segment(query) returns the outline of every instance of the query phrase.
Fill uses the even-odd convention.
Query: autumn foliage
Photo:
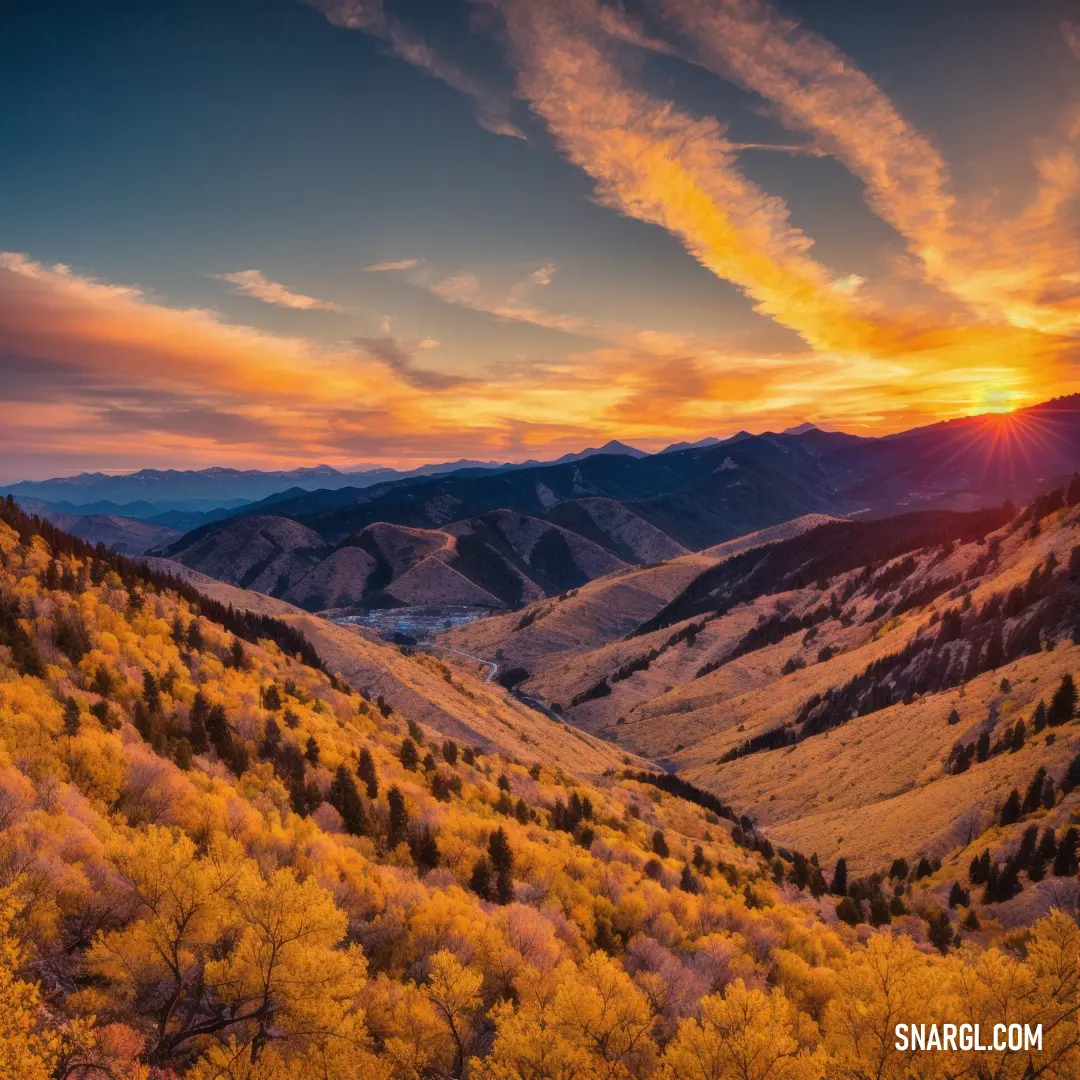
[[[377,705],[309,662],[303,645],[267,624],[245,623],[103,551],[91,551],[25,519],[9,502],[0,520],[0,1077],[138,1080],[365,1080],[472,1076],[486,1080],[675,1080],[905,1080],[909,1077],[1075,1078],[1080,1072],[1080,926],[1060,910],[997,945],[968,938],[945,949],[889,926],[851,928],[837,921],[832,900],[775,885],[766,846],[687,791],[634,775],[581,778],[571,771],[477,752]],[[903,1054],[895,1050],[890,1026],[899,1020],[1043,1023],[1044,1050],[1032,1055]]]

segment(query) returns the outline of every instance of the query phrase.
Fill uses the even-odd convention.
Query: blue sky
[[[1070,127],[1080,92],[1079,40],[1066,2],[864,4],[838,0],[771,7],[746,0],[498,0],[494,3],[259,0],[8,2],[0,15],[0,249],[13,254],[0,283],[0,351],[10,358],[5,398],[28,406],[4,453],[18,475],[96,467],[369,460],[401,462],[465,454],[530,456],[612,436],[650,444],[808,418],[855,429],[885,430],[974,408],[993,397],[1020,404],[1069,386],[1078,315],[1071,284],[1050,296],[1074,253],[1075,201],[1057,196],[1048,221],[1023,214],[1048,184],[1041,162],[1066,160],[1080,139]],[[243,371],[258,369],[258,350],[292,349],[292,370],[348,399],[351,415],[312,401],[288,425],[274,395],[212,374],[235,360],[227,345],[208,376],[185,373],[183,348],[121,363],[104,354],[141,319],[172,321],[176,311],[197,311],[235,343],[235,328],[252,338]],[[801,81],[793,90],[749,50],[717,58],[706,21],[717,12],[791,42]],[[785,112],[827,85],[821,49],[842,57],[875,94],[796,124]],[[678,163],[710,207],[685,228],[676,221],[681,182],[669,177],[639,205],[641,147]],[[594,50],[607,84],[582,69],[581,95],[598,94],[593,114],[574,114],[577,75],[550,85],[545,73],[582,46]],[[982,219],[1037,267],[1026,282],[1006,281],[1008,266],[978,253]],[[956,202],[931,232],[908,209],[947,192]],[[607,85],[626,91],[652,118],[604,112]],[[895,141],[911,153],[894,163],[882,122],[886,105],[905,125]],[[755,244],[786,268],[779,282],[753,260]],[[177,411],[207,416],[196,432],[168,420]],[[951,376],[960,355],[972,366],[968,392]],[[15,302],[61,318],[2,316]],[[743,223],[742,234],[715,242],[718,221]],[[275,301],[252,290],[252,280],[280,285]],[[806,280],[827,293],[802,310]],[[681,134],[656,126],[666,104]],[[1073,183],[1061,163],[1054,183]]]

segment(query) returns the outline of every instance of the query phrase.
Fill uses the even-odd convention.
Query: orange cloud
[[[209,275],[217,279],[231,283],[235,286],[235,292],[255,298],[271,305],[282,306],[299,310],[321,310],[339,312],[343,309],[337,304],[290,291],[285,286],[267,279],[257,268],[243,271]]]
[[[865,184],[866,200],[871,209],[905,238],[929,280],[972,306],[980,315],[1049,334],[1071,334],[1080,328],[1080,291],[1076,273],[1080,255],[1076,224],[1065,212],[1080,190],[1080,110],[1065,119],[1054,143],[1036,155],[1037,186],[1021,214],[1004,218],[982,199],[961,200],[953,191],[948,166],[932,142],[903,118],[880,88],[833,44],[760,0],[654,0],[692,43],[691,58],[771,102],[787,129],[812,136],[814,146],[836,158]]]

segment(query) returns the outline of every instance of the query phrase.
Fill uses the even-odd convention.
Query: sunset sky
[[[416,464],[465,457],[505,460],[552,456],[616,437],[651,450],[676,440],[781,428],[806,420],[859,433],[882,433],[972,412],[1009,409],[1080,388],[1080,9],[1074,0],[807,0],[775,6],[755,0],[106,0],[8,0],[0,6],[0,481],[142,467]]]

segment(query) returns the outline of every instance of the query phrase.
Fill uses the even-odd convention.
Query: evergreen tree
[[[159,689],[157,681],[152,673],[148,670],[144,670],[143,675],[143,698],[150,713],[157,714],[161,712],[161,702]]]
[[[840,900],[836,906],[836,914],[840,920],[854,926],[863,921],[863,912],[860,904],[847,895]]]
[[[1055,859],[1057,852],[1057,845],[1054,830],[1048,827],[1044,829],[1036,855],[1036,858],[1043,863],[1048,863]]]
[[[664,835],[662,831],[658,829],[654,831],[652,839],[652,849],[657,856],[661,858],[667,858],[669,855],[669,849]]]
[[[406,839],[408,826],[408,815],[404,798],[396,785],[390,788],[388,792],[389,815],[387,845],[392,850]]]
[[[486,856],[481,856],[474,865],[470,879],[470,888],[481,898],[487,900],[491,899],[491,889],[492,869],[490,861]]]
[[[1042,807],[1045,809],[1053,809],[1056,803],[1054,784],[1052,778],[1047,777],[1043,788],[1042,799]]]
[[[1080,836],[1076,827],[1069,827],[1060,843],[1054,860],[1053,869],[1054,875],[1060,877],[1071,877],[1077,874],[1078,868],[1078,858],[1077,853]]]
[[[840,857],[836,864],[833,878],[830,884],[829,890],[832,895],[839,896],[846,896],[848,892],[846,859]]]
[[[970,898],[968,892],[958,882],[954,882],[951,888],[948,901],[949,908],[953,909],[959,906],[967,906]]]
[[[1024,869],[1030,865],[1035,857],[1038,844],[1038,825],[1030,825],[1023,833],[1014,861],[1018,869]]]
[[[1040,733],[1046,725],[1047,719],[1047,710],[1044,702],[1040,700],[1037,705],[1032,718],[1032,727],[1035,734]]]
[[[927,913],[928,937],[931,943],[943,953],[947,953],[953,939],[951,923],[947,913],[937,909],[932,909]]]
[[[1077,697],[1074,683],[1071,675],[1066,673],[1054,694],[1047,715],[1047,722],[1049,726],[1058,726],[1072,720],[1075,714]]]
[[[1013,729],[1009,747],[1010,753],[1016,753],[1022,748],[1026,740],[1026,728],[1023,720],[1018,720]]]
[[[73,697],[68,697],[65,702],[64,709],[64,725],[66,734],[70,736],[74,736],[78,734],[80,723],[80,714],[77,701]]]
[[[309,736],[306,743],[305,750],[305,758],[314,766],[319,765],[320,755],[319,745],[314,736]]]
[[[410,771],[415,771],[419,763],[419,754],[415,743],[410,737],[406,736],[402,742],[399,753],[399,759],[403,767]]]
[[[513,862],[513,854],[505,830],[501,826],[490,836],[488,854],[494,877],[496,903],[503,905],[510,903],[513,898],[513,882],[512,878]]]
[[[458,746],[454,740],[448,739],[444,741],[442,748],[442,755],[445,762],[453,767],[456,764],[458,756]]]
[[[953,708],[949,714],[947,721],[948,725],[954,726],[960,723],[961,718],[957,709]]]
[[[1007,860],[1000,874],[997,891],[999,902],[1004,902],[1010,900],[1022,890],[1019,878],[1019,869],[1013,860]]]
[[[208,748],[208,741],[206,724],[209,714],[209,704],[202,690],[196,692],[189,714],[189,722],[188,739],[195,754],[204,754]]]
[[[1045,767],[1039,767],[1029,783],[1022,804],[1021,812],[1025,815],[1032,813],[1039,809],[1042,805],[1043,789],[1047,774]]]
[[[990,757],[990,733],[985,730],[981,732],[977,741],[976,754],[977,761],[984,762]]]
[[[329,790],[327,801],[340,813],[346,831],[353,835],[359,836],[367,834],[367,824],[365,808],[355,783],[346,766],[343,764],[338,766]],[[391,848],[397,845],[391,843]]]
[[[414,859],[419,869],[426,871],[434,869],[439,865],[440,853],[434,832],[425,825],[419,832],[414,845]]]
[[[366,786],[368,798],[374,801],[378,796],[379,784],[373,757],[369,749],[365,747],[360,752],[357,770],[359,778]]]
[[[1065,772],[1061,787],[1062,792],[1067,794],[1077,787],[1080,787],[1080,753],[1078,753],[1070,763]]]
[[[280,727],[271,715],[266,721],[264,729],[264,736],[260,750],[261,755],[266,759],[271,761],[275,759],[280,749]]]
[[[684,864],[680,877],[679,888],[683,891],[692,894],[696,894],[699,890],[699,883],[689,864]]]
[[[1010,793],[1000,812],[999,823],[1003,826],[1014,824],[1019,820],[1021,811],[1021,803],[1018,791],[1014,788]]]
[[[247,661],[246,655],[242,641],[238,638],[233,638],[229,656],[229,662],[234,669],[242,670],[246,667]]]
[[[892,879],[904,880],[908,876],[909,868],[907,861],[903,858],[897,858],[892,863],[888,876]]]
[[[1071,507],[1080,503],[1080,475],[1075,472],[1068,486],[1066,497],[1066,504]]]

